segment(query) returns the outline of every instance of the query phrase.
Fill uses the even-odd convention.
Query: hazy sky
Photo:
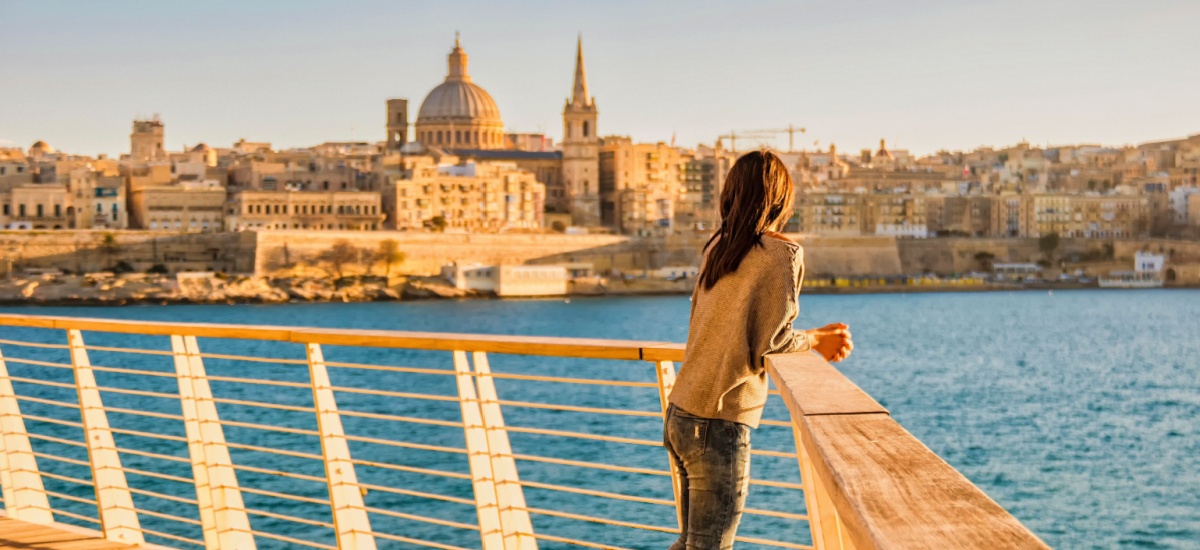
[[[674,133],[680,146],[708,143],[731,130],[805,126],[809,131],[796,144],[835,143],[845,152],[878,145],[879,137],[916,153],[1018,142],[1123,144],[1200,133],[1200,0],[761,2],[604,2],[195,1],[191,2],[0,0],[0,146],[27,146],[39,138],[60,149],[85,154],[126,152],[132,118],[159,112],[165,123],[169,150],[200,142],[226,147],[241,137],[290,148],[334,140],[382,140],[386,97],[407,97],[413,120],[426,93],[443,80],[455,30],[460,30],[474,80],[493,94],[509,131],[544,131],[559,139],[563,103],[570,91],[577,32],[583,34],[589,83],[600,110],[599,133],[629,135],[640,141],[669,141]],[[774,145],[787,147],[784,134]]]

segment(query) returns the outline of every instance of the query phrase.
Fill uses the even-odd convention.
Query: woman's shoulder
[[[786,253],[789,256],[802,256],[803,252],[802,246],[784,234],[773,232],[766,232],[762,240],[764,244],[764,248],[782,253]]]

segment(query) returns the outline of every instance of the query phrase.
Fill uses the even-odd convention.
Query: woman
[[[842,323],[798,332],[791,327],[798,314],[798,295],[803,275],[803,257],[801,247],[779,233],[792,213],[794,185],[785,164],[769,150],[745,154],[732,166],[720,198],[721,226],[705,247],[699,280],[692,297],[690,325],[684,362],[669,398],[664,441],[682,482],[678,506],[684,532],[670,550],[731,549],[748,490],[750,458],[750,429],[758,426],[766,400],[768,387],[763,358],[769,354],[815,350],[832,363],[847,358],[853,347],[848,327]]]

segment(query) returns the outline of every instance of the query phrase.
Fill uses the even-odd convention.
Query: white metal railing
[[[680,528],[673,504],[679,489],[661,446],[661,421],[683,347],[672,343],[143,322],[0,314],[0,486],[7,515],[29,523],[91,525],[109,540],[243,550],[262,546],[367,549],[400,543],[435,548],[527,549],[540,544],[610,548],[666,545]],[[767,418],[755,438],[753,487],[740,542],[742,546],[789,548],[914,547],[897,526],[881,524],[863,501],[879,497],[855,484],[863,465],[835,462],[866,428],[890,435],[919,462],[938,458],[910,437],[897,436],[886,411],[816,356],[795,354],[771,359],[774,407],[786,402],[791,420]],[[1041,542],[942,461],[912,479],[959,492],[930,496],[971,505],[979,514],[954,534],[958,543],[1003,534],[1018,547]],[[493,357],[649,365],[649,370],[581,366],[493,368]],[[433,365],[396,365],[389,350],[421,350]],[[873,481],[908,486],[902,471],[876,462]],[[921,520],[906,527],[947,524],[945,517],[906,510],[892,512]],[[533,385],[542,389],[529,400],[518,392]],[[849,429],[848,435],[830,436],[829,426]],[[901,499],[902,506],[938,508]],[[857,451],[876,459],[867,446]]]

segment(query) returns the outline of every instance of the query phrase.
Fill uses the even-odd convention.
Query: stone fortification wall
[[[981,263],[975,256],[982,252],[991,253],[994,263],[1009,262],[1023,262],[1034,263],[1043,257],[1038,238],[988,239],[958,238],[936,238],[932,239],[899,239],[897,243],[904,273],[918,273],[929,272],[945,274],[983,270]],[[1104,241],[1081,239],[1061,239],[1055,254],[1059,259],[1074,255],[1097,254],[1103,249]]]
[[[242,233],[198,234],[184,234],[144,231],[0,231],[0,272],[7,270],[10,260],[15,270],[25,269],[54,268],[74,272],[92,272],[108,270],[123,261],[137,271],[144,271],[157,264],[161,264],[171,272],[186,271],[217,271],[231,273],[248,273],[254,271],[255,243],[254,234]]]
[[[824,237],[801,235],[791,235],[804,247],[807,276],[842,276],[865,275],[886,276],[903,274],[902,265],[895,237]]]
[[[569,258],[561,261],[588,261],[592,258],[611,256],[618,261],[626,260],[638,246],[625,237],[601,235],[515,234],[492,235],[401,232],[382,231],[374,232],[335,232],[271,231],[257,233],[257,249],[256,272],[271,275],[303,271],[315,263],[325,265],[319,258],[342,240],[363,252],[378,250],[382,241],[394,240],[405,257],[404,262],[393,267],[393,271],[422,275],[437,274],[442,266],[450,262],[492,264],[547,263],[546,258]],[[347,269],[348,273],[358,273],[363,270],[356,257]],[[377,264],[374,268],[378,273],[384,268]]]

